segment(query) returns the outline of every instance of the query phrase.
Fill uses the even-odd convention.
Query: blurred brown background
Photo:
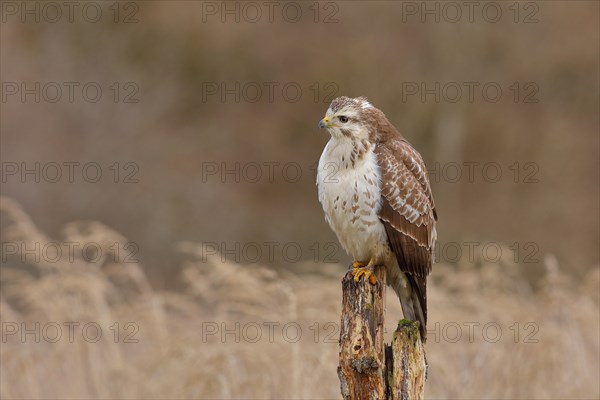
[[[3,343],[2,398],[64,397],[329,398],[337,396],[336,345],[308,340],[310,321],[338,321],[339,281],[349,260],[324,221],[316,192],[314,167],[329,136],[315,127],[334,96],[367,96],[422,154],[429,167],[439,217],[439,263],[432,274],[431,322],[501,321],[506,347],[485,340],[432,343],[427,355],[431,363],[427,392],[434,398],[598,398],[598,388],[599,99],[599,3],[582,1],[524,2],[476,2],[472,9],[460,2],[274,2],[272,7],[259,3],[154,1],[150,2],[77,2],[73,9],[36,2],[2,2],[1,49],[2,270],[2,321],[137,321],[141,337],[139,344],[90,344],[32,343],[16,334]],[[206,342],[194,342],[206,321],[303,321],[307,347],[297,350],[294,343],[241,344],[222,339],[208,350]],[[100,244],[105,257],[78,253],[75,261],[42,253],[51,241]],[[509,325],[534,321],[539,329],[539,343],[529,346],[513,338]],[[257,354],[292,362],[287,375]],[[74,376],[56,371],[70,362],[80,366]],[[28,243],[40,259],[23,256],[23,243]],[[388,307],[391,321],[400,315],[396,303]],[[92,305],[73,312],[73,302]],[[566,355],[566,367],[552,364]],[[75,163],[72,182],[67,163]],[[62,175],[53,183],[57,164]]]

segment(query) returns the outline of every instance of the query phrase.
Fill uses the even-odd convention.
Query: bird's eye
[[[347,120],[349,120],[347,116],[339,116],[338,118],[340,122],[345,123],[349,121]]]

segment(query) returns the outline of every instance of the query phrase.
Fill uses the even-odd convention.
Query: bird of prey
[[[405,320],[419,321],[421,337],[425,341],[427,316],[426,293],[427,277],[432,268],[437,216],[427,171],[421,156],[395,128],[381,111],[370,104],[366,98],[339,97],[333,100],[324,117],[319,123],[319,128],[326,128],[331,136],[320,158],[317,174],[319,200],[324,210],[326,220],[343,247],[353,257],[352,272],[355,280],[367,279],[373,284],[378,283],[374,273],[374,267],[385,266],[387,282],[399,296]]]

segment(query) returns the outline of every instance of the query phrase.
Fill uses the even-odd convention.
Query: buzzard
[[[427,316],[426,293],[427,276],[432,270],[433,248],[436,237],[436,211],[426,168],[421,156],[394,127],[380,110],[372,106],[365,97],[340,97],[333,100],[324,117],[319,123],[319,128],[326,128],[331,136],[320,158],[317,175],[319,200],[324,210],[326,220],[344,248],[353,257],[352,274],[357,282],[362,277],[376,285],[375,267],[383,265],[386,269],[387,282],[399,296],[405,319],[420,321],[421,336],[425,341]]]

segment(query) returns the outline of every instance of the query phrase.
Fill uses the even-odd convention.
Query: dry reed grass
[[[36,344],[31,334],[24,343],[18,334],[9,335],[1,347],[0,397],[5,399],[64,398],[295,398],[318,399],[340,398],[336,369],[342,266],[298,264],[296,269],[277,272],[262,266],[244,266],[211,258],[204,263],[195,258],[197,245],[182,242],[178,249],[190,256],[183,269],[180,291],[153,291],[140,264],[104,259],[95,263],[63,260],[52,263],[23,261],[21,255],[3,256],[1,279],[0,316],[5,334],[6,323],[26,323],[30,330],[36,323],[97,322],[103,330],[103,337],[95,343],[84,340],[77,329],[72,343],[64,336],[54,344],[42,339]],[[583,282],[576,282],[562,273],[553,256],[546,256],[547,275],[533,286],[521,276],[521,267],[508,263],[457,268],[442,264],[436,265],[430,283],[430,332],[427,347],[429,374],[426,386],[427,397],[472,399],[493,398],[517,399],[534,398],[598,398],[600,268],[592,268]],[[7,197],[0,201],[3,222],[2,241],[48,242],[52,240],[38,230],[19,205]],[[64,238],[99,242],[126,241],[122,236],[99,223],[68,223]],[[388,334],[401,314],[397,301],[388,293]],[[128,321],[137,324],[136,343],[125,343],[123,327]],[[481,329],[486,322],[502,327],[502,336],[494,343],[495,329],[490,327],[486,341]],[[116,342],[110,327],[119,321],[122,334]],[[472,336],[468,334],[468,322],[479,323]],[[454,324],[462,328],[462,336],[455,340]],[[513,323],[519,322],[519,338],[515,341]],[[528,321],[539,330],[531,337],[532,328],[524,329]],[[303,331],[296,342],[297,326]],[[219,333],[209,334],[215,326]]]

